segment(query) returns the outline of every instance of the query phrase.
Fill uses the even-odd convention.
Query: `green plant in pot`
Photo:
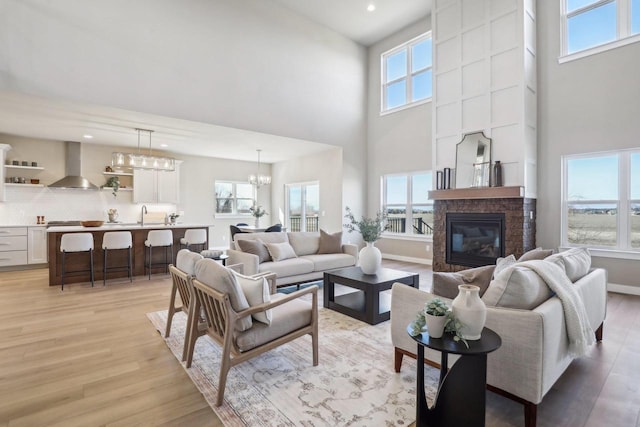
[[[425,304],[424,313],[425,311],[425,322],[429,336],[433,338],[441,338],[444,332],[446,321],[447,323],[447,313],[449,309],[445,302],[438,298],[434,298]]]
[[[111,176],[113,177],[109,177],[107,181],[103,187],[111,188],[112,189],[112,193],[114,197],[117,197],[117,193],[120,187],[120,184],[119,177],[115,176]]]

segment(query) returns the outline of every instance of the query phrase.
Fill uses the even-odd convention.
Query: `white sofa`
[[[524,404],[526,427],[535,426],[537,406],[556,381],[563,373],[574,358],[568,352],[569,347],[562,304],[558,296],[552,296],[531,310],[497,307],[487,307],[486,326],[499,334],[502,339],[502,346],[496,351],[488,355],[487,380],[489,389]],[[438,296],[403,285],[395,284],[392,289],[391,321],[392,341],[395,348],[395,371],[400,372],[403,354],[416,358],[417,344],[406,332],[407,325],[413,321],[426,302]],[[590,325],[595,332],[597,341],[601,341],[606,308],[607,294],[607,271],[596,267],[573,283],[584,303]],[[435,366],[440,362],[440,352],[425,348],[425,362]],[[440,297],[450,306],[452,300]],[[450,356],[449,364],[456,360],[456,356]]]
[[[277,277],[276,282],[278,286],[294,284],[322,279],[325,271],[357,265],[358,247],[352,244],[340,244],[341,252],[317,254],[320,247],[320,233],[308,232],[263,232],[261,233],[249,233],[235,234],[232,248],[227,251],[229,257],[226,263],[233,264],[243,263],[244,267],[244,273],[250,275],[268,271],[275,273]],[[259,239],[265,243],[289,243],[295,252],[295,257],[276,261],[259,262],[259,256],[252,253],[243,252],[238,244],[239,240],[255,240]]]

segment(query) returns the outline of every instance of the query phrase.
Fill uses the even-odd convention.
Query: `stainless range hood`
[[[66,162],[65,166],[66,176],[63,178],[49,185],[50,188],[62,188],[75,189],[98,190],[99,188],[81,175],[82,169],[82,146],[80,142],[66,141]]]

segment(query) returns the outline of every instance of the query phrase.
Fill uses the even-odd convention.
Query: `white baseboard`
[[[413,257],[409,257],[391,254],[387,254],[383,253],[381,258],[386,259],[400,261],[414,263],[429,265],[432,265],[432,259],[419,258]]]
[[[612,283],[608,283],[607,286],[607,290],[610,292],[633,295],[640,295],[640,287],[625,285],[618,284]]]

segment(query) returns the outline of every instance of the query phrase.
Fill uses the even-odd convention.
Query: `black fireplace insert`
[[[505,235],[505,215],[501,213],[446,213],[446,263],[474,267],[495,264],[497,257],[504,257]]]

